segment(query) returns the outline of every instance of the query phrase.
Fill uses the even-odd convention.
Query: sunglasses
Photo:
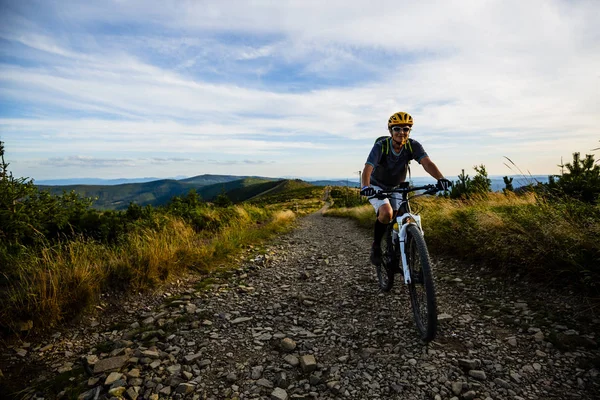
[[[403,132],[406,133],[410,132],[411,128],[412,127],[406,127],[394,126],[391,128],[392,132],[397,133]]]

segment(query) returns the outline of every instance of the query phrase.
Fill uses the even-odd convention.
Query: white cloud
[[[185,152],[217,152],[227,155],[270,155],[269,162],[250,167],[278,168],[292,158],[308,162],[285,174],[296,175],[322,174],[322,153],[341,171],[361,168],[373,138],[385,133],[385,121],[392,112],[403,109],[413,112],[416,123],[413,135],[426,145],[439,167],[451,173],[484,162],[491,173],[508,173],[502,163],[502,155],[521,157],[521,162],[536,173],[549,172],[563,155],[597,147],[600,118],[600,30],[596,21],[600,7],[595,1],[525,1],[421,2],[331,2],[291,1],[254,3],[253,8],[241,2],[161,2],[158,8],[146,1],[120,2],[87,2],[72,8],[68,2],[57,3],[36,23],[3,17],[6,23],[0,34],[27,63],[0,63],[0,101],[31,105],[28,116],[0,117],[0,134],[17,153],[17,160],[29,159],[60,141],[60,153],[97,155],[112,151],[116,157],[147,152],[164,159]],[[133,37],[117,32],[94,32],[89,28],[110,20],[114,26],[136,22],[140,27]],[[35,10],[23,9],[20,13],[36,20]],[[52,15],[61,14],[61,25],[56,28]],[[274,72],[280,75],[276,81],[265,80]],[[221,141],[226,138],[232,142],[224,148]],[[332,149],[346,156],[330,156]]]

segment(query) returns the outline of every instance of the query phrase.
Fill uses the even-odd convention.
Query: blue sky
[[[506,155],[523,170],[536,174],[557,174],[561,157],[567,162],[575,151],[587,153],[600,146],[600,3],[596,1],[533,0],[529,1],[300,1],[25,1],[0,1],[0,139],[6,143],[6,157],[14,174],[40,180],[83,177],[115,178],[189,176],[207,173],[244,175],[322,177],[353,177],[363,166],[375,137],[387,134],[386,123],[391,114],[402,109],[411,113],[416,121],[411,136],[422,143],[428,153],[446,176],[454,179],[462,168],[471,171],[474,165],[485,164],[492,175],[513,174],[504,164]],[[419,166],[412,168],[414,176],[426,175]]]

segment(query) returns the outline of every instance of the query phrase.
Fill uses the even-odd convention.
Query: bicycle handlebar
[[[381,200],[385,198],[390,197],[391,194],[396,193],[404,193],[408,194],[408,193],[421,190],[426,190],[422,195],[429,194],[434,194],[439,191],[443,191],[443,189],[439,189],[436,185],[432,184],[421,186],[416,187],[402,188],[397,188],[389,190],[378,190],[375,195],[368,197],[369,200],[375,198],[377,198]]]

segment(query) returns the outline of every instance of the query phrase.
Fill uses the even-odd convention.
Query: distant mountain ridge
[[[131,183],[142,183],[163,180],[189,181],[193,183],[197,181],[203,181],[208,184],[213,183],[218,183],[224,180],[235,180],[245,178],[249,176],[220,175],[208,174],[191,177],[183,176],[179,176],[167,178],[150,177],[136,178],[120,178],[114,179],[92,178],[77,178],[61,179],[39,180],[34,180],[34,183],[39,186],[61,186],[84,185],[103,185],[101,186],[115,185]]]
[[[111,186],[130,183],[143,183],[157,181],[174,180],[179,182],[206,185],[244,179],[252,176],[250,176],[204,174],[192,177],[156,178],[151,177],[137,178],[104,179],[100,178],[76,178],[68,179],[38,180],[33,182],[39,186],[71,186],[90,185]],[[277,178],[253,176],[252,177],[268,180],[295,180],[299,179],[316,186],[341,186],[358,187],[358,177],[342,179],[319,179],[296,177],[281,177]],[[536,181],[544,183],[548,183],[548,175],[533,175],[529,176],[517,175],[509,175],[513,180],[514,187],[520,187]],[[503,176],[499,175],[493,175],[488,177],[492,180],[492,190],[497,191],[504,188]],[[413,177],[412,180],[415,184],[431,183],[432,178],[428,177]],[[457,177],[450,177],[449,179],[456,181]]]
[[[224,191],[233,202],[240,202],[268,194],[276,194],[280,191],[289,190],[292,186],[296,189],[309,186],[341,186],[358,187],[357,179],[333,180],[321,180],[310,182],[298,179],[284,179],[250,176],[219,175],[205,174],[179,180],[173,179],[160,179],[145,182],[97,185],[36,185],[42,190],[46,190],[54,194],[74,191],[82,196],[95,199],[93,206],[98,209],[113,210],[119,210],[126,209],[130,203],[158,206],[166,203],[174,196],[181,196],[193,189],[205,200],[210,201]],[[548,181],[548,177],[539,175],[530,177],[514,176],[513,185],[515,189],[531,183]],[[505,186],[502,177],[491,176],[492,191],[502,190]],[[412,185],[421,185],[436,182],[432,177],[412,177]]]
[[[167,203],[174,196],[179,196],[187,193],[193,189],[206,200],[211,200],[223,191],[227,192],[261,183],[277,181],[275,178],[243,177],[224,175],[202,175],[182,180],[165,179],[139,183],[130,183],[115,185],[71,185],[59,186],[37,185],[42,190],[46,190],[53,194],[60,194],[64,191],[68,192],[73,191],[85,197],[90,197],[95,199],[93,206],[100,209],[126,209],[131,202],[141,205],[158,205]]]

